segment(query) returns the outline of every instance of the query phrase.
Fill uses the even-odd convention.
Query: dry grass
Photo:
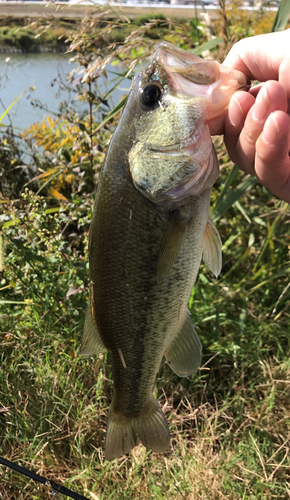
[[[231,203],[216,219],[223,243],[224,267],[219,280],[215,280],[203,265],[189,305],[203,346],[204,365],[194,376],[178,379],[164,363],[157,378],[155,394],[169,423],[173,450],[165,455],[153,454],[140,445],[129,455],[109,463],[104,460],[104,442],[107,416],[113,389],[110,363],[103,359],[81,359],[79,352],[88,292],[87,271],[87,239],[93,196],[77,197],[59,213],[45,216],[46,200],[32,197],[19,206],[9,204],[9,214],[16,222],[4,230],[7,241],[7,259],[0,285],[1,298],[0,327],[0,429],[1,455],[94,500],[112,499],[221,500],[285,500],[290,498],[290,401],[289,322],[290,218],[288,206],[275,199],[262,186],[255,186],[235,203]],[[0,500],[47,500],[51,498],[50,490],[0,466]],[[113,44],[106,54],[98,54],[95,69],[100,69],[104,58],[115,56],[133,65],[151,51],[155,42],[142,40],[143,27],[129,36],[125,49]],[[226,182],[231,178],[228,190],[233,194],[243,180],[243,174],[235,172],[218,137],[215,144],[222,169],[211,203],[217,208]],[[82,292],[65,298],[69,286],[79,287]],[[84,54],[89,40],[80,39],[80,52]],[[132,49],[144,49],[140,56],[132,54]],[[187,32],[184,37],[186,44],[190,38]],[[21,301],[12,305],[9,301]],[[104,31],[113,27],[106,25]]]

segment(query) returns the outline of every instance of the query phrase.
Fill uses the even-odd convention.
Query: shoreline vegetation
[[[50,21],[44,19],[34,20],[22,18],[8,18],[4,19],[0,17],[0,53],[54,52],[66,52],[69,48],[72,39],[81,28],[81,18],[77,19],[71,19],[61,18]],[[114,27],[107,32],[105,36],[96,34],[92,28],[90,35],[92,34],[94,38],[93,47],[98,48],[107,47],[113,43],[124,44],[126,37],[136,30],[148,23],[153,19],[164,21],[158,28],[154,25],[145,30],[144,34],[146,38],[157,40],[162,39],[170,33],[170,27],[168,21],[164,15],[160,13],[139,16],[134,19],[127,19],[126,24],[117,21],[109,12],[103,24],[108,27],[114,22]],[[173,19],[172,22],[184,25],[189,21],[185,19]]]
[[[70,46],[71,40],[71,36],[75,35],[80,28],[81,24],[81,19],[69,19],[61,18],[53,21],[53,23],[44,19],[30,22],[22,18],[11,18],[4,20],[0,18],[0,53],[53,52],[66,52]],[[153,28],[146,30],[146,37],[154,39],[160,39],[170,31],[166,26],[166,18],[161,14],[141,16],[129,22],[126,26],[114,27],[106,37],[100,36],[95,36],[94,46],[98,48],[114,43],[124,43],[125,39],[130,33],[149,21],[150,18],[155,17],[159,19],[164,19],[165,27],[159,27],[158,32]],[[108,17],[106,24],[113,22]],[[181,24],[187,21],[179,20]]]
[[[48,16],[45,21],[25,17],[17,26],[47,36],[50,28],[63,29],[66,37],[71,39],[72,62],[76,63],[65,79],[51,73],[53,92],[59,109],[21,133],[5,125],[11,109],[20,114],[16,104],[25,91],[0,112],[0,367],[0,455],[7,459],[92,500],[238,500],[290,499],[290,335],[290,214],[289,205],[276,198],[252,176],[245,175],[229,158],[221,136],[212,139],[222,172],[212,191],[211,217],[223,241],[223,269],[217,280],[202,262],[189,303],[189,308],[203,347],[203,365],[193,376],[178,378],[163,361],[154,388],[154,394],[169,424],[173,451],[165,454],[150,453],[140,444],[128,456],[109,462],[104,461],[104,444],[107,417],[113,394],[112,369],[107,353],[96,357],[81,357],[80,345],[91,285],[88,275],[88,240],[96,186],[108,147],[126,97],[122,97],[117,106],[109,101],[115,87],[126,92],[129,82],[152,53],[160,37],[188,50],[222,62],[233,44],[244,37],[286,29],[290,11],[290,2],[282,0],[274,23],[274,13],[261,9],[253,14],[238,8],[242,0],[220,0],[220,19],[215,22],[192,16],[183,21],[170,18],[152,19],[153,12],[129,22],[123,12],[111,9],[96,10],[93,17],[80,19],[78,25],[60,15],[57,21]],[[0,466],[0,500],[51,500],[51,489],[4,466]],[[0,101],[12,79],[8,62],[3,68]],[[66,100],[54,92],[69,88],[70,98]],[[112,295],[112,304],[120,300],[117,286]],[[47,102],[34,102],[46,111]],[[35,42],[42,45],[43,39],[39,35]]]
[[[94,40],[92,45],[97,49],[115,44],[122,45],[130,34],[144,25],[144,38],[158,41],[169,35],[173,26],[178,25],[183,33],[187,27],[197,33],[203,26],[210,34],[211,26],[223,25],[224,21],[223,16],[230,21],[230,24],[236,24],[237,17],[248,25],[245,35],[259,34],[268,31],[272,25],[276,14],[276,11],[268,11],[262,8],[258,11],[244,11],[239,7],[240,1],[234,0],[233,5],[228,7],[227,11],[223,15],[220,9],[203,10],[192,7],[186,8],[165,8],[161,14],[160,9],[148,7],[122,7],[118,9],[112,5],[91,7],[79,5],[64,5],[59,9],[54,5],[12,4],[1,3],[0,22],[0,53],[53,52],[66,52],[75,36],[82,29],[82,25],[88,18],[92,21],[91,25],[86,22],[87,36]],[[225,38],[229,35],[233,42],[240,38],[238,31],[241,28],[235,28],[235,32],[221,35]],[[103,31],[96,27],[100,19],[102,20],[101,27]],[[154,20],[165,21],[157,24],[151,23]],[[196,40],[200,39],[197,35]]]
[[[70,40],[68,40],[68,32],[76,31],[81,22],[77,20],[63,21],[61,19],[55,21],[54,24],[44,19],[33,21],[31,19],[19,18],[0,18],[0,53],[52,52],[65,52],[68,48],[70,44]]]
[[[2,3],[0,17],[0,53],[51,52],[66,52],[71,42],[70,37],[75,35],[80,28],[83,18],[97,18],[100,13],[100,9],[79,5],[63,5],[61,9],[51,5],[46,6],[29,4],[8,4]],[[119,14],[127,19],[126,26],[122,23],[107,34],[106,38],[95,36],[95,46],[99,47],[113,43],[123,43],[130,33],[153,18],[164,19],[171,18],[173,22],[186,23],[190,19],[200,14],[201,9],[187,8],[178,9],[166,8],[163,15],[156,8],[135,6],[137,7],[122,7]],[[158,33],[153,29],[148,29],[144,35],[150,38],[159,39],[170,31],[159,27]],[[106,11],[106,23],[116,22],[116,7],[102,7],[103,12]],[[215,21],[218,17],[217,11],[213,9],[210,13],[210,18]]]

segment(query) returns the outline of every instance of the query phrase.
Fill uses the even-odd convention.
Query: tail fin
[[[162,452],[169,451],[170,447],[170,439],[168,426],[162,411],[157,402],[152,395],[152,399],[148,405],[147,409],[141,413],[139,417],[128,418],[114,412],[112,403],[109,413],[107,427],[105,449],[105,458],[109,461],[128,453],[141,441],[146,448],[156,452]]]

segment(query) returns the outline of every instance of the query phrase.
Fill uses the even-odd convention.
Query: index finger
[[[288,30],[251,37],[241,40],[233,46],[225,60],[224,64],[240,71],[247,75],[252,80],[258,80],[262,82],[269,80],[276,80],[280,82],[286,91],[288,99],[290,96],[290,80],[289,76],[290,66],[290,54],[289,50],[290,42],[290,28]]]

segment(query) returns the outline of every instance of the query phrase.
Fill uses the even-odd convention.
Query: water
[[[62,82],[66,82],[66,74],[70,73],[72,69],[77,67],[76,63],[69,63],[71,55],[56,53],[40,53],[34,54],[30,53],[26,54],[19,53],[10,55],[11,59],[8,66],[6,62],[7,54],[0,54],[0,116],[25,89],[28,89],[27,91],[13,107],[9,114],[11,120],[16,131],[21,131],[37,121],[40,121],[52,112],[58,112],[58,106],[60,102],[68,101],[73,102],[80,111],[82,108],[88,109],[88,104],[77,102],[75,93],[71,94],[66,90],[60,90],[56,81],[52,87],[51,83],[54,79],[58,79],[58,73]],[[131,82],[125,79],[113,93],[109,101],[110,106],[115,106],[128,91]],[[113,85],[107,83],[105,77],[102,77],[100,84],[100,95],[105,94]],[[38,101],[47,106],[49,111],[47,111],[31,105],[31,100]],[[107,66],[108,79],[114,78],[109,71],[121,71],[116,67]],[[7,116],[1,122],[7,126],[10,122]],[[30,86],[35,86],[35,91],[28,90]],[[80,75],[75,76],[77,79]]]

